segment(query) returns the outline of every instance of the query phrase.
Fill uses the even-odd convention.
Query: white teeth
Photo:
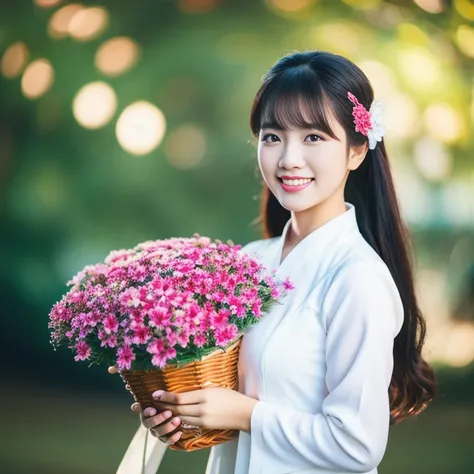
[[[282,179],[282,181],[285,185],[294,186],[302,186],[312,181],[312,179]]]

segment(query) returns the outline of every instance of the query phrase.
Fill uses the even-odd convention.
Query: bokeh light
[[[322,47],[322,45],[327,49],[337,54],[347,54],[351,55],[354,54],[362,48],[363,38],[360,31],[357,29],[356,25],[348,22],[346,23],[342,22],[328,22],[314,28],[314,38],[312,43],[317,45],[318,49]]]
[[[406,20],[405,10],[404,12],[399,6],[384,2],[376,8],[378,9],[368,10],[364,13],[367,19],[370,23],[376,27],[384,29],[395,29],[401,23]]]
[[[63,0],[34,0],[34,2],[38,7],[47,8],[49,8],[58,5]]]
[[[456,40],[458,45],[460,49],[465,55],[469,57],[474,58],[474,28],[470,27],[467,25],[462,25],[458,27],[456,34]]]
[[[458,112],[450,106],[446,104],[432,104],[424,111],[424,120],[426,128],[433,137],[441,140],[446,143],[452,143],[459,140],[463,135],[465,131],[464,123]]]
[[[414,99],[409,94],[395,93],[382,102],[385,110],[384,119],[386,126],[388,135],[396,139],[404,139],[413,138],[417,136],[420,130],[420,113],[417,105]]]
[[[206,150],[206,138],[204,132],[199,128],[192,124],[185,124],[171,132],[167,140],[165,150],[166,156],[170,163],[174,166],[181,169],[186,169],[193,168],[201,162]]]
[[[19,75],[27,64],[29,55],[28,49],[25,43],[20,41],[15,43],[14,43],[7,48],[3,54],[0,67],[3,75],[8,78],[13,78]]]
[[[158,147],[162,140],[166,129],[166,121],[164,115],[157,107],[150,103],[145,101],[138,101],[126,107],[121,114],[116,125],[116,134],[119,144],[128,152],[135,155],[145,155]]]
[[[471,120],[474,125],[474,82],[472,87],[471,94]]]
[[[341,0],[345,3],[353,8],[367,10],[376,8],[381,4],[382,0]]]
[[[90,8],[85,8],[77,11],[71,19],[68,25],[68,31],[70,36],[80,41],[87,41],[98,37],[105,29],[108,25],[109,17],[107,10],[102,7],[92,7]]]
[[[450,225],[462,227],[473,226],[474,220],[474,189],[468,179],[457,177],[457,178],[451,179],[443,187],[441,196],[443,204],[445,218],[449,223]]]
[[[22,91],[25,97],[32,99],[37,99],[46,93],[52,86],[54,82],[54,71],[50,62],[46,59],[37,59],[28,65],[23,74],[21,83]]]
[[[469,0],[454,0],[454,5],[459,14],[465,18],[471,21],[474,21],[474,3],[473,3]]]
[[[285,12],[295,12],[307,8],[316,2],[313,0],[266,0],[269,7],[278,9]]]
[[[191,14],[204,13],[211,11],[218,6],[219,0],[178,0],[177,6],[182,12]]]
[[[101,127],[108,123],[115,113],[117,105],[117,98],[115,93],[111,86],[104,82],[97,81],[86,85],[79,90],[73,101],[73,114],[79,124],[86,128],[92,129],[96,129]]]
[[[426,184],[415,168],[415,164],[407,159],[398,157],[400,158],[392,161],[392,170],[397,193],[401,206],[404,217],[410,222],[418,224],[425,224],[430,218],[430,214],[432,207],[432,203],[427,188]]]
[[[399,50],[398,59],[401,74],[404,76],[410,87],[419,91],[428,93],[437,90],[441,82],[442,71],[436,59],[430,52],[423,48],[417,47]]]
[[[442,0],[414,0],[415,3],[422,9],[429,13],[436,14],[440,13],[444,11],[444,1]]]
[[[427,33],[422,29],[416,25],[409,23],[403,22],[398,25],[397,32],[399,39],[403,42],[411,45],[415,45],[424,47],[428,46],[429,42],[429,37]]]
[[[422,176],[429,181],[436,182],[444,181],[450,176],[452,168],[452,158],[445,146],[431,137],[427,137],[425,136],[416,141],[414,148],[414,159],[418,169]]]
[[[458,322],[452,324],[450,331],[445,332],[445,339],[444,362],[456,367],[463,367],[474,361],[474,324],[467,322]]]
[[[72,3],[61,8],[54,13],[51,17],[48,26],[48,32],[50,36],[56,39],[59,39],[67,37],[69,32],[69,26],[71,21],[76,14],[83,9],[83,5],[76,3]]]
[[[387,65],[375,60],[364,60],[358,63],[358,65],[367,76],[373,87],[375,95],[378,99],[382,99],[384,100],[394,94],[396,90],[396,86],[393,72],[391,70]]]
[[[421,309],[423,314],[429,315],[430,321],[434,327],[443,327],[449,319],[449,309],[448,302],[446,298],[448,284],[444,272],[437,268],[427,267],[419,270],[416,283]]]
[[[118,76],[126,72],[134,66],[138,60],[140,49],[138,44],[130,38],[126,37],[116,37],[108,40],[101,45],[97,51],[95,57],[95,64],[98,70],[104,74],[111,77]]]

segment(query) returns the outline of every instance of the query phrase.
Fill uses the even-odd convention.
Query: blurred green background
[[[248,127],[250,104],[264,74],[280,56],[295,50],[324,49],[345,55],[360,65],[372,81],[377,98],[384,102],[388,132],[386,138],[403,212],[414,236],[418,294],[429,325],[426,356],[437,368],[440,395],[420,417],[394,427],[380,474],[469,474],[474,463],[474,147],[474,2],[470,0],[117,0],[74,3],[58,0],[20,0],[0,3],[0,242],[2,320],[5,325],[0,351],[6,376],[2,382],[0,472],[50,474],[114,473],[139,422],[129,410],[131,399],[117,376],[108,376],[106,368],[77,363],[66,349],[54,353],[49,343],[48,312],[66,290],[65,282],[85,265],[101,261],[111,249],[128,248],[143,240],[198,233],[243,244],[259,237],[259,227],[253,223],[258,213],[260,181],[256,168],[256,148]],[[166,474],[203,473],[207,452],[185,454],[169,452],[160,471]]]

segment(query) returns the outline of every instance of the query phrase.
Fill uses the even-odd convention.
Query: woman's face
[[[298,212],[305,211],[327,201],[331,198],[344,202],[344,188],[350,165],[347,152],[346,134],[344,130],[334,117],[329,117],[328,121],[337,139],[331,137],[316,128],[281,130],[277,128],[272,124],[263,123],[259,134],[258,153],[258,161],[263,178],[267,185],[283,207],[289,211]]]

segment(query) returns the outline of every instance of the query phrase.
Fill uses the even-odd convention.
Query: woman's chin
[[[313,204],[309,205],[306,203],[300,203],[302,204],[294,203],[290,203],[286,201],[279,201],[282,206],[282,207],[289,211],[294,213],[298,213],[306,211],[314,206]]]

